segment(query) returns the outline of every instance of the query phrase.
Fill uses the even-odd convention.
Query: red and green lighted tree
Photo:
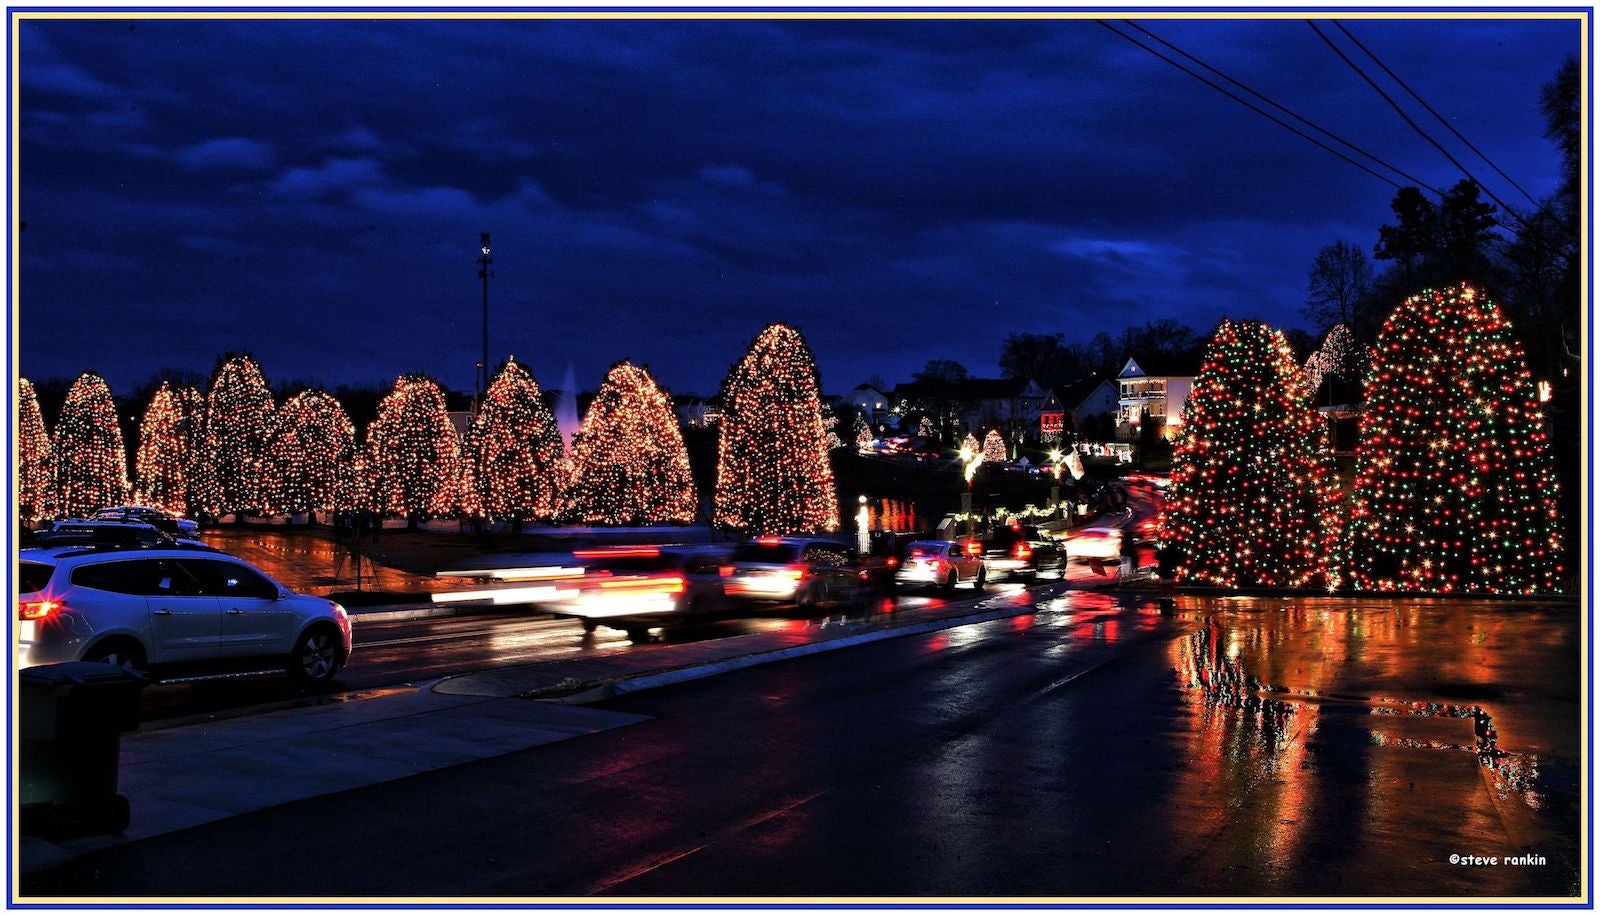
[[[19,380],[17,408],[18,464],[17,476],[18,498],[18,518],[29,523],[49,518],[54,515],[55,505],[53,490],[53,449],[44,423],[34,386],[25,378]]]
[[[1008,457],[1008,450],[1004,439],[998,430],[992,429],[985,436],[982,449],[984,462],[1004,463]]]
[[[448,515],[456,510],[461,456],[459,438],[447,414],[443,392],[435,382],[423,376],[402,376],[380,404],[377,417],[368,431],[367,491],[373,508],[378,511],[413,518]]]
[[[1350,573],[1356,587],[1381,590],[1522,593],[1557,591],[1562,574],[1557,485],[1552,468],[1548,434],[1524,354],[1500,308],[1472,287],[1429,290],[1402,303],[1380,330],[1361,426],[1348,545]]]
[[[511,359],[489,386],[480,412],[468,432],[463,465],[463,503],[470,503],[475,513],[494,519],[553,519],[559,511],[563,479],[565,475],[564,449],[558,423],[541,396],[538,384],[528,371]]]
[[[616,525],[693,521],[698,504],[686,449],[669,399],[646,370],[624,361],[612,367],[589,409],[574,444],[568,514],[583,523]]]
[[[75,381],[68,391],[55,431],[53,447],[55,459],[54,476],[58,512],[68,516],[84,516],[100,508],[125,503],[128,490],[126,455],[123,438],[111,392],[105,380],[87,371]]]
[[[839,514],[820,401],[818,372],[810,352],[798,330],[776,323],[762,330],[743,359],[733,367],[723,387],[724,417],[720,438],[715,517],[719,523],[754,534],[834,530],[839,527]]]
[[[323,391],[307,390],[288,399],[276,413],[265,456],[267,506],[275,513],[294,514],[345,510],[355,507],[354,481],[356,448],[354,426],[343,407],[335,397]]]
[[[135,463],[134,501],[184,516],[188,509],[188,488],[187,467],[189,459],[185,437],[183,410],[179,395],[172,390],[167,382],[163,382],[151,399],[141,420]]]
[[[1181,550],[1178,578],[1232,586],[1306,586],[1322,575],[1334,542],[1331,521],[1331,471],[1324,446],[1327,431],[1310,402],[1306,382],[1283,335],[1260,322],[1223,320],[1208,346],[1185,410],[1183,429],[1174,447],[1171,482],[1161,524],[1161,539]]]
[[[231,513],[257,512],[263,508],[263,458],[271,428],[274,400],[261,369],[249,355],[228,357],[219,367],[213,379],[207,406],[205,457],[215,481],[214,492],[206,494],[215,501],[202,507],[210,514],[219,516]]]

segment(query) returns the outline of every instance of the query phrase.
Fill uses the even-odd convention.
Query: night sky
[[[209,374],[221,353],[253,351],[270,379],[377,385],[419,371],[470,393],[481,344],[478,234],[492,232],[491,362],[513,353],[547,387],[559,387],[570,365],[580,388],[593,389],[614,360],[645,362],[674,393],[712,394],[755,333],[772,320],[799,325],[814,350],[827,392],[842,393],[871,376],[902,382],[931,358],[958,359],[977,375],[992,375],[1009,332],[1064,332],[1070,342],[1168,316],[1207,332],[1221,315],[1299,327],[1308,267],[1319,247],[1344,238],[1370,251],[1396,189],[1312,146],[1089,21],[22,21],[20,33],[20,374],[38,380],[96,370],[124,394],[164,367]],[[1350,21],[1346,27],[1531,194],[1555,190],[1559,154],[1544,136],[1538,92],[1583,39],[1578,21]],[[1438,188],[1462,178],[1299,20],[1143,21],[1151,31]],[[1463,160],[1502,200],[1527,201],[1476,158]]]

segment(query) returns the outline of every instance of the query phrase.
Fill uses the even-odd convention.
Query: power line
[[[1129,20],[1122,20],[1126,24],[1185,58],[1293,118],[1385,168],[1389,169],[1417,186],[1431,191],[1436,195],[1442,197],[1441,191],[1372,153],[1302,116],[1280,103],[1226,73],[1185,51],[1136,22]]]
[[[1401,87],[1427,111],[1450,131],[1459,140],[1483,160],[1536,207],[1540,204],[1492,160],[1457,130],[1451,122],[1436,111],[1425,100],[1357,38],[1338,20],[1333,20],[1334,25],[1352,42],[1381,68],[1386,75]]]
[[[1142,43],[1134,37],[1120,31],[1105,21],[1096,19],[1098,24],[1137,47],[1158,58],[1232,100],[1348,163],[1397,189],[1402,187],[1399,183],[1359,162],[1233,93],[1157,50]]]
[[[1358,75],[1393,108],[1412,129],[1436,148],[1454,165],[1488,195],[1510,217],[1520,223],[1521,219],[1516,212],[1474,176],[1470,170],[1450,153],[1447,149],[1424,130],[1405,112],[1401,106],[1335,44],[1317,25],[1315,21],[1307,19],[1307,23],[1316,34]]]

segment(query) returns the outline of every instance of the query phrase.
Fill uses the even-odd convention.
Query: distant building
[[[1086,376],[1066,386],[1061,393],[1062,403],[1071,421],[1073,430],[1082,436],[1096,418],[1104,417],[1107,429],[1114,427],[1114,419],[1119,413],[1120,386],[1109,379],[1096,376]]]
[[[1182,411],[1190,393],[1197,367],[1189,362],[1154,358],[1141,359],[1130,357],[1118,375],[1117,438],[1122,441],[1138,440],[1140,428],[1146,417],[1158,425],[1154,435],[1159,440],[1173,440],[1182,424]]]
[[[715,398],[707,399],[692,395],[683,395],[673,397],[673,408],[680,426],[684,428],[705,428],[713,426],[720,421],[722,412],[719,400]]]
[[[877,424],[892,410],[889,397],[872,385],[863,383],[842,398],[839,403],[843,405],[847,405],[867,419],[869,423]]]
[[[934,417],[943,437],[958,433],[972,433],[981,439],[988,430],[999,429],[1008,442],[1040,441],[1042,426],[1053,426],[1058,433],[1065,411],[1055,393],[1030,379],[968,379],[957,382],[937,381],[905,383],[895,386],[889,400],[898,408],[903,405],[906,413],[919,413]]]

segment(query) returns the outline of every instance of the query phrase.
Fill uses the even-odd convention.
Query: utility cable
[[[1353,159],[1341,152],[1226,89],[1157,50],[1142,43],[1134,37],[1120,31],[1104,20],[1095,19],[1098,24],[1127,41],[1256,113],[1348,163],[1397,189],[1402,187],[1398,182]]]
[[[1424,130],[1406,113],[1401,106],[1335,44],[1317,25],[1315,21],[1307,19],[1307,23],[1316,34],[1358,75],[1392,107],[1409,126],[1437,149],[1468,178],[1478,185],[1506,214],[1519,223],[1523,222],[1519,215],[1472,174],[1470,170],[1452,155],[1447,149]]]
[[[1280,111],[1288,116],[1406,179],[1414,185],[1428,190],[1442,198],[1443,193],[1420,179],[1295,112],[1287,107],[1208,63],[1185,51],[1136,22],[1131,20],[1121,20],[1125,24],[1135,29],[1179,55]]]
[[[1350,31],[1340,20],[1333,20],[1333,24],[1353,43],[1382,69],[1385,74],[1403,89],[1469,149],[1483,160],[1537,208],[1540,204],[1511,177],[1456,129],[1452,123],[1429,105],[1425,100],[1357,38]]]

